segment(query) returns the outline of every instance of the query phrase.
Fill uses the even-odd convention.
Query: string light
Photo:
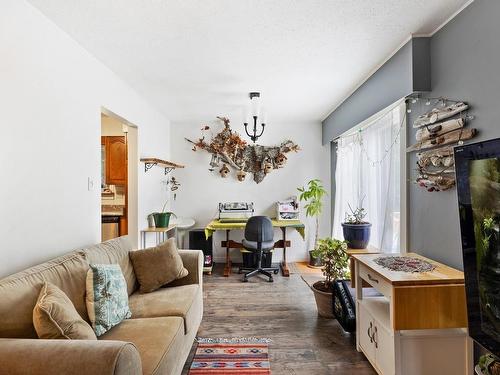
[[[384,154],[381,159],[375,160],[372,159],[368,153],[368,152],[364,146],[364,144],[361,133],[361,129],[360,129],[359,133],[360,140],[359,138],[359,143],[361,147],[361,151],[365,156],[368,162],[372,163],[372,167],[375,167],[382,164],[389,154],[393,150],[394,146],[398,143],[403,125],[405,122],[407,117],[406,113],[405,113],[402,120],[401,121],[396,134],[388,149],[386,149]]]

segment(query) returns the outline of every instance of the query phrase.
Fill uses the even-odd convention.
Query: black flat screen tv
[[[454,152],[462,246],[468,315],[469,335],[476,341],[495,355],[500,355],[500,235],[499,231],[500,217],[500,138],[487,141],[455,147]]]

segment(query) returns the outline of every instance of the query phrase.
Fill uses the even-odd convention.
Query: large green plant
[[[326,289],[332,289],[332,285],[335,280],[345,279],[348,275],[348,255],[346,251],[347,247],[346,241],[342,241],[334,238],[319,239],[317,248],[312,252],[314,257],[321,257],[324,264],[323,270],[323,274],[325,277],[324,285]]]
[[[313,179],[308,182],[307,187],[303,187],[296,189],[301,193],[299,197],[300,201],[305,201],[308,203],[304,206],[306,210],[306,216],[311,217],[315,217],[316,225],[314,248],[316,249],[318,245],[319,233],[319,217],[322,212],[323,204],[322,199],[327,193],[322,184],[321,180],[317,179]]]

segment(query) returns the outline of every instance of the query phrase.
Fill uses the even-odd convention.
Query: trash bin
[[[240,252],[242,253],[243,262],[242,267],[245,268],[257,268],[258,258],[257,252],[252,252],[244,249]],[[262,256],[262,267],[265,268],[271,267],[272,263],[272,250],[271,252],[263,253]]]

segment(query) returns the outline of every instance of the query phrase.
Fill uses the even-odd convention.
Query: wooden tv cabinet
[[[356,325],[356,343],[358,351],[362,351],[378,373],[384,375],[416,375],[439,374],[470,375],[472,369],[470,343],[467,334],[467,321],[464,279],[462,272],[412,253],[406,254],[372,254],[352,255],[355,263],[357,320]],[[382,256],[407,256],[420,258],[437,266],[432,272],[417,273],[395,272],[377,265],[373,260]],[[363,297],[363,282],[369,284],[383,295],[379,297]]]

